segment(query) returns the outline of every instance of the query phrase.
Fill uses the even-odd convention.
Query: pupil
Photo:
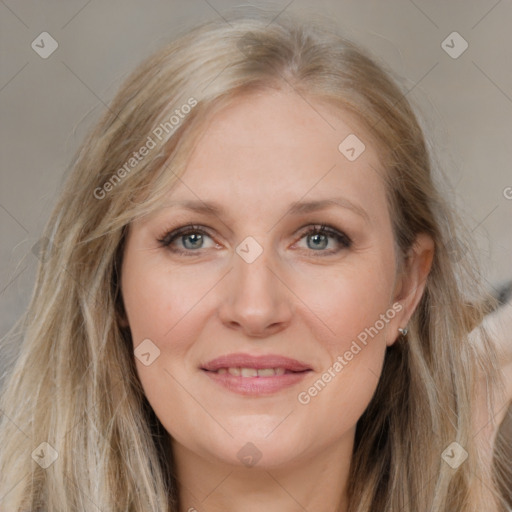
[[[318,237],[323,237],[324,239],[323,241],[325,242],[325,236],[321,234],[314,234],[316,235],[312,235],[312,238],[316,241],[315,244],[318,240]],[[317,246],[318,248],[318,245]]]
[[[195,247],[195,245],[194,244],[201,241],[201,235],[196,234],[192,234],[184,237],[185,239],[185,241],[193,239],[195,239],[192,243],[193,247]]]

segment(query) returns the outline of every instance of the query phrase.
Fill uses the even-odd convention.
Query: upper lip
[[[202,370],[215,371],[221,368],[253,368],[257,369],[274,368],[283,368],[290,371],[298,372],[307,370],[311,370],[311,366],[297,360],[283,356],[272,354],[257,356],[241,353],[232,353],[234,354],[225,355],[218,357],[201,366]]]

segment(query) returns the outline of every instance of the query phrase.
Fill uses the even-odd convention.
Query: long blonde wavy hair
[[[3,414],[0,425],[0,510],[90,511],[177,512],[179,508],[178,486],[167,433],[148,404],[136,372],[129,328],[122,327],[123,307],[119,279],[125,233],[130,222],[160,206],[163,195],[179,178],[207,119],[242,92],[290,87],[303,97],[325,101],[355,114],[376,142],[386,170],[388,198],[397,248],[405,255],[419,232],[429,233],[436,245],[435,256],[422,299],[409,324],[409,334],[387,349],[382,375],[373,399],[358,423],[349,480],[350,512],[475,512],[500,510],[506,499],[499,497],[499,472],[486,465],[472,432],[473,400],[482,374],[491,386],[499,386],[496,353],[483,331],[481,351],[468,341],[468,333],[480,324],[488,309],[478,268],[460,222],[440,194],[424,134],[400,86],[367,53],[334,31],[284,15],[270,24],[263,15],[233,15],[226,21],[209,21],[188,31],[144,61],[129,77],[78,152],[42,238],[42,250],[35,288],[26,314],[3,344],[19,342],[19,355],[6,373],[0,403]],[[468,452],[468,459],[455,471],[441,457],[444,448],[456,441]],[[46,468],[35,462],[38,457],[56,459]]]

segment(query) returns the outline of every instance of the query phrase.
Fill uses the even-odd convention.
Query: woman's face
[[[350,116],[292,93],[274,91],[242,97],[214,117],[189,160],[185,173],[168,195],[166,207],[131,224],[122,266],[122,293],[135,350],[138,375],[151,406],[173,440],[173,446],[211,461],[267,467],[289,464],[352,441],[356,424],[374,393],[381,372],[386,346],[393,343],[404,323],[402,305],[396,302],[397,280],[392,229],[378,157],[372,145]],[[323,234],[314,231],[323,224],[328,226]],[[175,236],[171,233],[193,225]]]

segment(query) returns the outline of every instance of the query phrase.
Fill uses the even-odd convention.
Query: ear
[[[432,264],[433,260],[435,244],[431,236],[425,233],[418,234],[409,251],[405,259],[401,270],[396,280],[394,291],[394,302],[398,302],[404,307],[397,316],[399,323],[398,327],[405,327],[409,321],[421,299]],[[388,345],[392,344],[397,340],[395,336]]]

